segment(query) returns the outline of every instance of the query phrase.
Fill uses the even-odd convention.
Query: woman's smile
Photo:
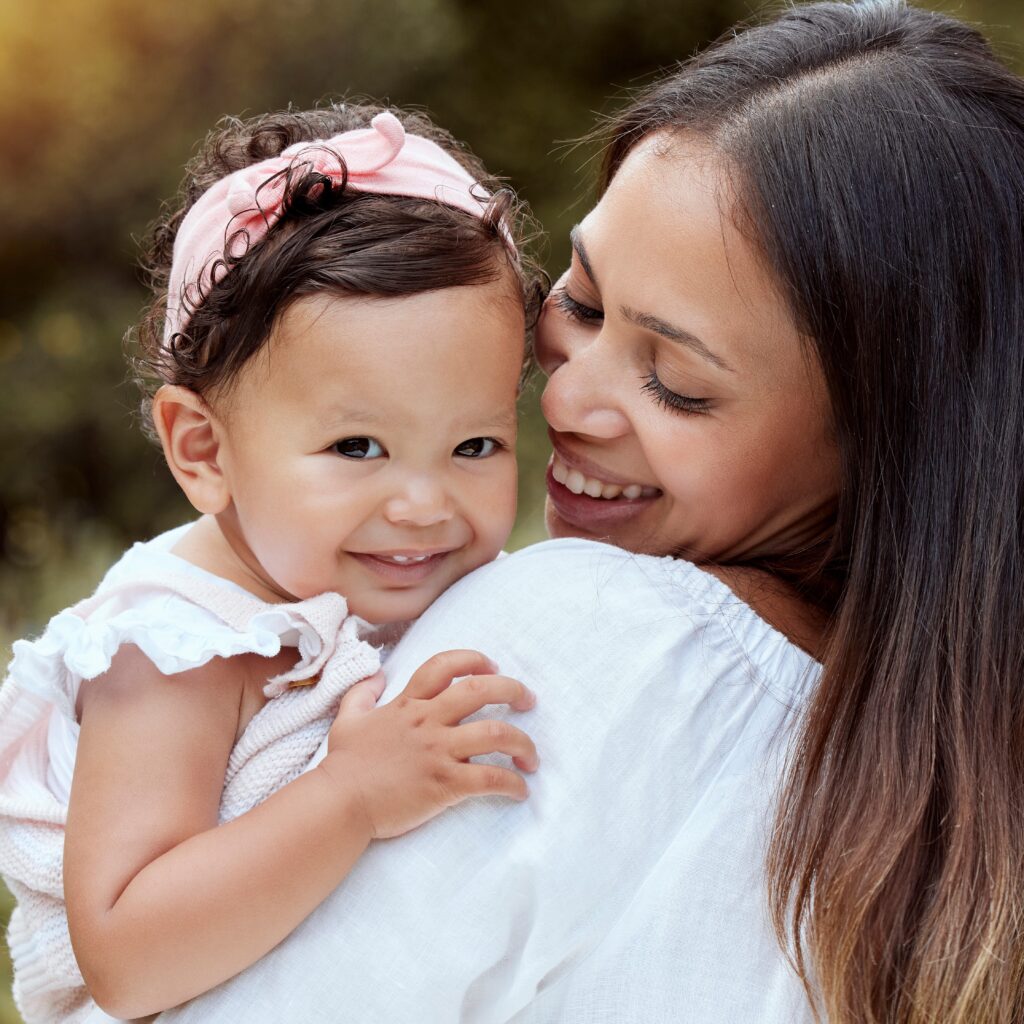
[[[564,483],[558,481],[555,475],[559,461],[554,455],[547,471],[546,479],[549,502],[549,515],[552,511],[563,523],[583,533],[624,523],[645,511],[657,498],[657,494],[652,495],[628,497],[623,493],[613,498],[594,497],[584,492],[577,493]],[[561,535],[554,523],[549,523],[549,529],[553,536]],[[570,471],[578,477],[577,471]]]
[[[546,474],[547,492],[553,512],[567,524],[584,531],[606,529],[641,514],[662,493],[658,488],[632,480],[596,464],[584,456],[572,452],[553,430],[548,431],[554,449]]]

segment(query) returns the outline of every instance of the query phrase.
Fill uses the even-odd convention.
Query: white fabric
[[[93,1009],[70,946],[62,882],[64,828],[79,735],[74,707],[81,682],[104,673],[122,644],[134,644],[168,677],[204,665],[213,658],[253,652],[270,657],[289,645],[296,647],[296,666],[267,684],[268,703],[252,718],[230,754],[219,814],[222,823],[244,813],[299,774],[325,738],[345,689],[379,669],[379,652],[359,637],[361,622],[348,614],[343,597],[329,593],[290,605],[269,605],[243,590],[174,556],[170,550],[187,526],[132,548],[107,575],[93,597],[54,617],[38,641],[18,641],[0,697],[0,871],[18,902],[7,933],[15,974],[14,995],[27,1024],[83,1021]],[[288,682],[319,676],[316,686],[288,689]]]
[[[162,1024],[347,1024],[624,1024],[803,1024],[812,1020],[800,984],[788,967],[767,922],[762,860],[787,731],[820,667],[763,622],[718,581],[686,562],[638,556],[603,545],[569,539],[542,543],[478,570],[443,595],[408,633],[388,663],[385,700],[394,697],[420,663],[438,650],[479,648],[539,693],[534,711],[509,717],[535,737],[542,761],[525,804],[483,798],[464,803],[404,837],[374,844],[338,890],[280,946],[241,975],[159,1019]]]

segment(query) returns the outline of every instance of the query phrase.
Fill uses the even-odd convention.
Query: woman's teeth
[[[659,492],[656,488],[635,484],[623,486],[602,481],[596,478],[586,476],[576,469],[568,467],[555,453],[552,464],[552,475],[556,481],[575,494],[585,494],[593,498],[612,499],[620,498],[631,499],[654,496]]]
[[[421,563],[433,556],[429,554],[418,556],[396,555],[377,555],[376,557],[383,561],[391,562],[395,564],[412,564]]]

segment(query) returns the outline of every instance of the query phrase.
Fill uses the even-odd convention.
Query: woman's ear
[[[152,417],[162,445],[166,461],[177,482],[193,506],[201,513],[215,515],[225,510],[231,499],[230,490],[221,465],[220,430],[210,407],[202,397],[187,388],[171,385],[162,385],[155,394],[152,404]]]

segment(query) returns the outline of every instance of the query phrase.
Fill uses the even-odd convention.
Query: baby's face
[[[492,284],[453,288],[393,299],[317,295],[297,300],[282,316],[270,342],[245,370],[226,402],[220,463],[231,493],[231,505],[218,518],[232,545],[281,597],[302,599],[330,590],[345,595],[351,611],[374,623],[414,619],[455,580],[497,556],[512,529],[516,504],[516,398],[523,353],[524,317],[505,280]]]

